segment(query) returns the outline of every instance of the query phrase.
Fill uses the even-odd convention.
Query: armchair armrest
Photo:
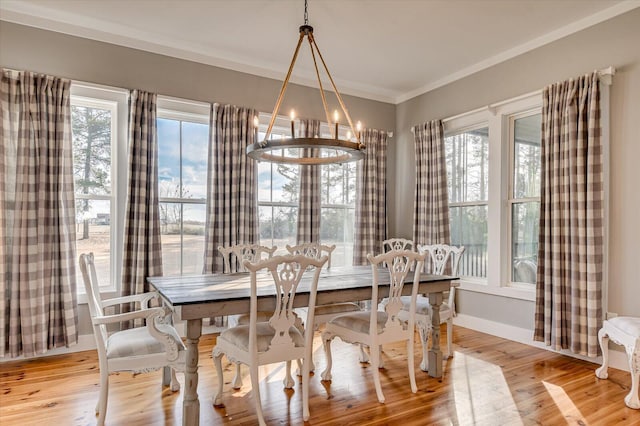
[[[142,309],[147,309],[149,301],[155,298],[159,298],[159,294],[156,292],[148,292],[140,294],[124,296],[105,300],[103,301],[102,306],[104,307],[127,303],[140,302]]]
[[[167,313],[164,307],[157,307],[155,308],[139,310],[131,312],[109,315],[97,316],[92,319],[94,325],[104,325],[141,318],[149,320],[155,317],[161,318]],[[152,323],[155,321],[147,321],[147,323]]]

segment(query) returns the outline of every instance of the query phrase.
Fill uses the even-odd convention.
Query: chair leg
[[[235,373],[234,377],[232,381],[232,388],[237,390],[241,388],[242,386],[241,365],[241,363],[237,362],[236,361],[236,366]]]
[[[359,344],[360,350],[360,357],[359,362],[364,363],[369,362],[369,357],[365,350],[364,351],[364,346],[363,344]]]
[[[325,351],[327,364],[325,370],[321,374],[322,380],[327,381],[332,381],[332,376],[331,372],[332,368],[332,364],[331,347],[330,349],[331,341],[334,336],[328,335],[324,333],[322,335],[323,342],[323,346]]]
[[[222,398],[224,381],[223,379],[223,375],[222,362],[221,362],[223,354],[222,352],[218,353],[217,354],[214,348],[213,359],[216,370],[218,381],[218,389],[216,393],[213,398],[214,402],[214,406],[223,406]]]
[[[631,376],[632,383],[630,393],[626,396],[624,400],[627,406],[633,409],[640,409],[640,401],[638,393],[640,391],[638,390],[640,379],[640,348],[634,352],[628,353],[628,357]]]
[[[379,369],[384,368],[384,360],[382,356],[383,352],[382,347],[382,345],[379,345],[378,350],[379,355],[378,360],[378,367]]]
[[[450,316],[447,321],[447,351],[448,349],[447,355],[445,359],[447,359],[451,357],[453,357],[452,340],[453,332],[453,318],[454,317]]]
[[[259,387],[258,365],[254,364],[250,364],[250,374],[252,386],[252,390],[255,401],[256,412],[260,426],[266,426],[262,410]]]
[[[609,339],[606,334],[604,329],[600,329],[598,333],[598,338],[600,346],[603,356],[603,361],[602,366],[596,369],[595,373],[598,378],[603,379],[608,379],[608,345]]]
[[[379,370],[380,352],[379,348],[371,348],[370,357],[370,363],[371,363],[374,382],[378,399],[380,403],[384,403],[385,401],[384,395],[383,395],[381,387]]]
[[[422,360],[420,366],[420,370],[427,372],[429,368],[428,363],[428,342],[431,328],[430,324],[421,321],[416,323],[418,329],[421,342],[422,346]]]
[[[285,374],[285,376],[283,380],[283,385],[285,389],[292,389],[295,383],[292,377],[291,372],[291,366],[292,362],[289,360],[290,361],[286,361]]]
[[[310,418],[309,405],[309,383],[310,375],[311,359],[309,356],[313,349],[311,347],[311,350],[307,352],[307,359],[305,359],[302,368],[302,388],[303,410],[303,421],[307,422]]]
[[[410,381],[411,389],[413,393],[417,393],[417,386],[415,377],[414,354],[414,343],[412,338],[407,342],[408,364],[409,375]]]
[[[170,374],[171,374],[170,384],[170,388],[172,392],[176,392],[176,391],[180,390],[180,384],[177,378],[175,369],[171,368]]]
[[[98,414],[97,425],[100,426],[104,425],[106,415],[107,407],[108,396],[109,380],[109,374],[107,368],[100,368],[100,385],[99,398],[98,402],[96,406],[96,413]]]

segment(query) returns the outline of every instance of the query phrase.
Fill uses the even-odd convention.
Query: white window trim
[[[119,231],[124,229],[125,212],[128,174],[127,161],[128,104],[129,92],[124,89],[82,82],[73,81],[71,85],[71,101],[78,100],[81,104],[105,107],[110,105],[115,107],[115,114],[112,118],[112,179],[111,196],[106,198],[111,199],[110,244],[110,251],[112,255],[110,260],[111,276],[111,282],[107,285],[102,285],[100,289],[102,295],[106,297],[115,297],[119,295],[121,290],[122,261],[124,241],[124,232]],[[86,293],[82,284],[78,283],[77,287],[78,303],[87,303]]]

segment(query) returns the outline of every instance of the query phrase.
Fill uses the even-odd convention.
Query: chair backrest
[[[383,241],[382,246],[382,253],[385,253],[391,250],[415,250],[414,241],[402,238],[392,238]]]
[[[321,268],[327,262],[328,257],[324,256],[319,259],[302,255],[283,255],[252,263],[245,260],[244,265],[251,275],[250,319],[249,326],[249,348],[251,352],[257,353],[257,330],[256,326],[258,322],[257,294],[258,288],[258,271],[267,270],[271,277],[275,286],[275,310],[268,323],[276,331],[269,345],[267,352],[293,351],[295,347],[288,330],[295,325],[296,319],[294,312],[294,300],[304,273],[309,269],[314,269],[313,278],[309,287],[309,297],[307,318],[304,324],[313,324],[318,281]],[[311,345],[313,336],[313,327],[305,327],[305,346]],[[261,280],[269,278],[261,276]]]
[[[335,245],[323,245],[319,243],[315,242],[316,243],[304,243],[292,246],[287,244],[286,248],[289,253],[294,255],[298,254],[318,259],[326,255],[328,258],[327,267],[330,268],[331,266],[331,259],[332,253],[336,247]]]
[[[255,244],[239,244],[227,247],[219,246],[218,250],[224,258],[224,266],[223,273],[248,272],[244,266],[244,261],[247,260],[250,262],[256,262],[263,259],[272,257],[277,248],[274,246],[270,248],[268,247]]]
[[[435,275],[444,275],[447,270],[447,266],[450,266],[450,274],[457,277],[460,260],[466,248],[463,246],[458,247],[444,244],[434,244],[432,245],[417,245],[418,252],[427,254],[427,263],[430,263],[431,268],[430,272]],[[455,287],[451,287],[449,292],[448,303],[451,308],[455,311]]]
[[[412,250],[391,250],[374,257],[368,253],[367,258],[371,264],[373,273],[373,282],[371,306],[378,306],[380,266],[385,266],[389,274],[390,281],[388,303],[384,305],[384,309],[388,316],[382,333],[393,332],[401,332],[403,328],[403,321],[397,316],[403,307],[401,297],[405,281],[409,273],[413,273],[411,302],[410,309],[409,330],[413,330],[414,315],[420,274],[422,270],[426,254],[418,253]],[[377,313],[372,309],[370,325],[372,335],[377,325]]]
[[[83,279],[88,302],[89,311],[93,323],[93,319],[104,314],[103,303],[100,294],[96,271],[94,261],[94,255],[91,251],[90,253],[79,255],[79,264]],[[95,337],[99,348],[104,350],[108,336],[108,332],[105,325],[101,325],[93,324]]]

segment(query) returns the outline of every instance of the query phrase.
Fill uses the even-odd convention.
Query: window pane
[[[76,199],[76,249],[78,254],[93,252],[94,254],[96,272],[100,286],[107,286],[111,285],[110,255],[110,232],[111,228],[110,219],[110,201],[106,200],[98,200]],[[79,267],[76,271],[78,283],[82,283],[83,279]]]
[[[75,194],[92,194],[107,195],[111,193],[111,134],[112,118],[110,110],[91,107],[72,105],[72,122]]]
[[[265,162],[258,162],[258,201],[271,202],[271,163]]]
[[[489,151],[488,128],[483,128],[462,133],[445,138],[445,150],[447,169],[449,199],[450,203],[476,201],[486,201],[488,197],[488,161]]]
[[[540,197],[540,157],[541,135],[541,114],[534,115],[514,120],[514,186],[514,198],[533,197]]]
[[[348,190],[345,180],[345,169],[342,164],[329,164],[321,167],[321,204],[345,204],[346,193]]]
[[[272,197],[274,202],[289,202],[296,203],[298,202],[299,180],[299,168],[297,165],[275,164],[273,166],[273,177],[272,186],[273,192]]]
[[[161,230],[161,237],[163,264],[163,275],[180,275],[181,243],[181,234],[180,225],[182,218],[182,211],[180,203],[159,203]]]
[[[465,252],[461,260],[459,268],[459,275],[463,276],[486,277],[487,269],[487,213],[488,209],[486,205],[472,206],[450,207],[451,231],[451,243],[458,246],[462,245],[465,246]]]
[[[514,203],[512,207],[512,263],[512,281],[535,284],[536,280],[538,241],[539,217],[540,202],[528,202],[526,203]]]
[[[205,124],[189,122],[182,122],[182,172],[183,198],[189,198],[206,199],[206,194],[208,146],[209,126]]]
[[[182,247],[182,274],[202,274],[203,270],[204,242],[204,238],[206,211],[206,206],[203,204],[183,204],[183,224]]]
[[[296,241],[297,217],[298,207],[274,207],[273,228],[273,244],[278,247],[277,254],[283,254],[287,253],[286,248],[286,244],[295,245]]]
[[[333,251],[331,261],[332,266],[338,266],[351,265],[353,256],[354,215],[354,209],[346,208],[322,208],[321,217],[321,229],[320,236],[322,244],[329,245],[335,244],[337,248]]]
[[[175,198],[180,198],[180,121],[159,118],[157,119],[158,159],[159,196],[162,198],[166,197]]]
[[[271,246],[273,245],[273,225],[272,221],[273,215],[273,207],[269,206],[258,206],[259,224],[260,242],[262,245]]]

